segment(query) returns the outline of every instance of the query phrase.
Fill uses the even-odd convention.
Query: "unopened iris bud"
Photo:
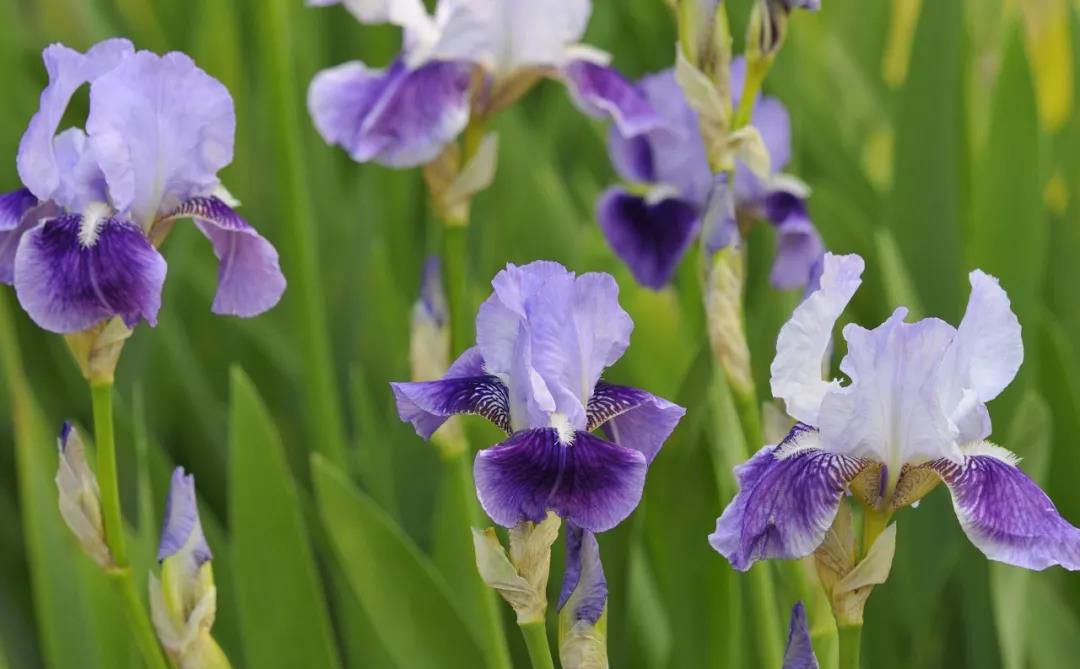
[[[895,524],[890,525],[875,538],[863,557],[859,560],[852,523],[852,514],[849,505],[841,504],[831,530],[814,554],[815,562],[820,580],[829,598],[838,626],[862,625],[864,606],[874,587],[885,582],[889,575],[895,551],[896,533]]]
[[[771,62],[782,46],[786,36],[788,19],[791,12],[797,8],[816,10],[820,8],[820,0],[758,0],[752,11],[746,43],[746,53],[748,61],[751,65],[758,62]]]
[[[58,439],[59,461],[55,480],[59,494],[59,506],[62,517],[86,554],[105,570],[115,567],[114,559],[106,544],[98,483],[86,460],[84,445],[77,431],[69,422],[64,422]]]
[[[443,376],[449,367],[450,347],[449,308],[441,277],[441,262],[438,256],[429,256],[424,263],[420,297],[413,306],[411,321],[410,354],[413,381],[425,381],[437,379]]]
[[[119,358],[125,343],[132,333],[121,318],[114,317],[82,331],[66,335],[65,340],[85,379],[92,383],[112,383]]]
[[[449,225],[464,225],[469,219],[469,206],[474,196],[488,187],[493,182],[497,165],[498,145],[497,136],[490,132],[480,142],[473,153],[462,158],[462,151],[457,144],[450,144],[433,160],[424,165],[423,173],[435,209],[440,219]]]
[[[608,669],[606,635],[608,590],[599,552],[599,544],[592,533],[570,525],[567,534],[567,563],[559,606],[559,651],[561,663],[564,669]]]
[[[150,575],[150,599],[153,622],[159,639],[169,656],[180,669],[224,669],[231,666],[210,633],[216,614],[216,593],[211,564],[212,555],[203,533],[197,509],[193,476],[187,474],[179,466],[173,473],[158,552],[158,559],[161,565],[161,578]]]
[[[561,522],[556,513],[548,512],[547,517],[541,523],[521,522],[509,531],[510,550],[508,555],[493,528],[473,529],[474,545],[478,570],[485,583],[497,591],[514,609],[519,625],[543,623],[547,607],[546,590],[549,576],[551,547],[558,535]]]

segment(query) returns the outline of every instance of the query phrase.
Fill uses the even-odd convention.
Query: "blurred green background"
[[[151,564],[170,466],[181,463],[196,475],[219,591],[215,634],[237,667],[477,667],[476,589],[458,549],[470,542],[461,520],[460,472],[397,420],[387,382],[409,378],[408,324],[424,256],[442,245],[419,173],[355,164],[317,138],[304,109],[305,88],[316,70],[351,59],[385,64],[399,46],[396,30],[359,25],[340,8],[306,9],[300,0],[0,0],[0,89],[1,192],[17,188],[14,153],[46,79],[39,51],[54,40],[82,49],[106,36],[127,35],[142,49],[185,51],[232,90],[238,113],[236,160],[221,175],[249,220],[277,244],[291,286],[279,308],[250,322],[211,316],[216,262],[199,233],[180,225],[166,244],[169,276],[158,328],[140,327],[126,349],[117,376],[121,482],[142,584]],[[956,322],[967,299],[966,271],[977,266],[1000,277],[1023,324],[1027,356],[1020,377],[991,407],[996,441],[1020,454],[1067,518],[1080,523],[1080,197],[1080,117],[1075,109],[1080,71],[1080,3],[1067,0],[825,0],[820,14],[798,14],[765,89],[785,102],[792,116],[795,160],[788,170],[811,184],[810,212],[830,249],[867,257],[867,279],[847,317],[876,325],[899,303]],[[745,456],[725,389],[712,381],[692,263],[685,263],[676,288],[655,294],[637,287],[605,246],[593,217],[596,195],[615,178],[607,160],[603,126],[578,114],[559,85],[545,82],[495,122],[501,148],[495,185],[477,199],[467,241],[472,302],[479,305],[492,275],[505,263],[554,258],[576,271],[611,271],[636,325],[632,347],[608,377],[681,401],[691,413],[654,463],[640,510],[600,541],[611,590],[609,645],[613,667],[753,667],[741,581],[705,541],[733,489],[730,467]],[[5,287],[0,295],[0,444],[0,666],[99,669],[140,666],[114,593],[71,538],[56,511],[54,429],[67,417],[89,427],[89,395],[60,338],[35,329]],[[988,562],[964,539],[943,489],[900,516],[896,562],[889,582],[875,591],[866,612],[865,667],[1064,668],[1080,664],[1080,578],[1056,569],[1034,575]],[[668,67],[674,59],[674,27],[662,0],[597,0],[587,37],[631,77]],[[750,240],[751,280],[747,294],[755,374],[764,389],[777,330],[799,298],[767,286],[772,232],[761,225]],[[811,605],[811,625],[825,653],[831,623],[828,611]],[[508,608],[501,605],[516,665],[525,661]],[[778,608],[786,612],[797,596],[778,570]],[[728,0],[733,26],[744,26],[751,0]],[[498,436],[475,421],[467,423],[475,445],[489,445]],[[354,486],[327,465],[311,468],[312,451],[345,466]],[[88,101],[84,90],[69,116],[81,122]],[[560,542],[552,571],[553,598],[562,563]]]

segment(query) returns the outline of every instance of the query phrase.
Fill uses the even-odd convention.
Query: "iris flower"
[[[639,284],[658,290],[670,281],[679,262],[700,232],[715,179],[708,163],[697,117],[685,98],[672,69],[642,78],[636,85],[665,122],[660,126],[635,134],[616,124],[609,133],[609,155],[620,176],[630,183],[629,187],[614,186],[605,191],[597,204],[597,216],[602,231],[613,251],[626,263]],[[770,281],[780,289],[803,287],[812,282],[825,248],[808,215],[805,203],[806,187],[778,172],[790,160],[790,124],[787,111],[779,101],[768,96],[760,98],[753,107],[752,124],[759,130],[769,154],[773,174],[767,179],[760,179],[743,164],[737,164],[732,191],[735,209],[741,227],[758,218],[765,218],[775,226],[778,234],[776,255]],[[725,246],[737,238],[738,230],[708,230],[710,251]],[[741,91],[746,67],[744,58],[737,58],[731,66],[731,91]]]
[[[843,496],[850,490],[869,508],[887,515],[916,502],[942,481],[948,487],[959,522],[972,543],[990,559],[1038,571],[1056,564],[1071,570],[1080,569],[1080,531],[1062,518],[1047,495],[1018,466],[1018,457],[985,439],[992,433],[987,404],[1015,378],[1024,356],[1020,325],[998,280],[978,270],[970,273],[971,293],[965,315],[957,328],[933,317],[908,324],[906,308],[898,308],[886,322],[871,331],[851,323],[842,330],[848,351],[839,365],[848,382],[823,380],[821,372],[834,324],[861,282],[864,263],[858,255],[827,255],[820,287],[803,302],[780,332],[771,372],[772,393],[785,401],[788,414],[799,422],[780,445],[764,447],[736,470],[740,491],[721,516],[709,542],[739,570],[747,570],[757,559],[805,557],[818,548],[835,518]]]
[[[326,142],[342,146],[358,162],[374,161],[390,167],[411,167],[430,162],[465,128],[471,117],[485,118],[513,102],[544,76],[564,81],[575,103],[587,114],[612,117],[623,131],[631,136],[653,127],[660,121],[640,93],[608,64],[608,55],[577,43],[585,30],[591,11],[591,0],[439,0],[433,16],[428,13],[421,0],[308,0],[308,4],[321,6],[342,4],[362,23],[391,23],[403,28],[403,49],[386,69],[373,69],[360,62],[349,62],[319,73],[309,87],[308,107],[317,129]]]
[[[541,522],[549,509],[579,528],[594,532],[609,530],[628,516],[640,501],[647,467],[685,412],[682,408],[645,391],[600,380],[603,370],[620,358],[628,345],[633,323],[618,302],[618,287],[611,276],[595,272],[576,276],[555,262],[536,262],[520,267],[509,265],[493,279],[494,293],[481,306],[476,321],[477,345],[459,356],[441,380],[392,384],[399,415],[427,439],[453,414],[473,414],[485,417],[510,435],[504,442],[479,452],[474,463],[475,482],[482,506],[495,522],[510,528],[523,521]],[[608,439],[592,434],[603,427]]]
[[[13,284],[22,307],[41,328],[60,333],[78,332],[118,315],[129,328],[143,320],[155,325],[167,266],[157,248],[178,219],[191,219],[211,243],[220,262],[214,313],[253,317],[277,304],[285,286],[275,249],[231,208],[216,173],[232,161],[235,124],[233,101],[224,86],[197,67],[187,55],[175,52],[162,56],[134,49],[128,40],[110,38],[83,54],[56,43],[42,52],[49,80],[19,147],[17,165],[23,189],[0,196],[0,281]],[[90,105],[85,127],[58,131],[71,97],[85,84],[90,84]]]

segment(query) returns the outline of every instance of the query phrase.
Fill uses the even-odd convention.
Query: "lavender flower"
[[[110,38],[83,54],[56,43],[42,52],[50,79],[20,144],[17,165],[24,188],[0,197],[0,281],[13,284],[20,303],[37,325],[58,333],[80,332],[118,315],[129,328],[143,320],[155,325],[167,265],[156,249],[178,219],[191,219],[211,243],[220,262],[214,313],[253,317],[277,303],[285,287],[274,248],[226,203],[229,199],[216,174],[232,160],[235,119],[231,97],[223,85],[198,68],[187,55],[174,52],[161,56],[145,51],[136,52],[127,40]],[[90,84],[90,109],[85,129],[71,127],[56,134],[71,97],[83,84]]]
[[[574,101],[586,114],[611,117],[630,136],[657,126],[658,118],[639,92],[607,64],[607,55],[576,43],[583,34],[591,11],[591,0],[439,0],[434,15],[429,15],[421,0],[308,0],[308,4],[321,6],[342,4],[363,23],[391,23],[403,27],[403,50],[386,69],[377,70],[353,61],[318,73],[307,94],[309,110],[319,132],[328,143],[343,146],[357,162],[373,161],[392,167],[410,167],[430,162],[463,130],[471,117],[487,117],[517,99],[542,77],[555,77],[566,84]]]
[[[795,180],[778,173],[790,159],[790,125],[787,113],[780,101],[764,96],[754,104],[752,122],[762,135],[774,174],[767,181],[759,178],[743,164],[737,164],[731,191],[722,180],[715,187],[695,113],[687,101],[671,69],[641,79],[637,85],[664,120],[664,125],[642,133],[628,133],[616,125],[609,133],[609,152],[615,168],[631,186],[608,188],[597,203],[597,215],[602,231],[613,251],[627,264],[638,283],[659,290],[670,281],[680,260],[704,226],[707,208],[719,210],[715,202],[731,198],[741,228],[756,218],[765,218],[775,226],[778,234],[777,251],[771,275],[772,284],[784,290],[808,285],[825,249],[805,207],[806,188]],[[704,230],[711,251],[733,243],[740,236],[734,220],[726,220]],[[740,57],[731,64],[731,90],[740,92],[747,65]]]
[[[858,255],[825,257],[821,286],[798,307],[781,331],[772,368],[772,390],[798,424],[779,446],[766,446],[736,470],[741,490],[720,518],[709,542],[739,570],[746,570],[758,559],[804,557],[818,548],[837,515],[841,499],[849,489],[868,507],[886,516],[917,501],[941,481],[950,489],[956,514],[968,537],[988,558],[1037,571],[1057,564],[1071,570],[1080,569],[1080,530],[1064,520],[1044,492],[1017,467],[1017,456],[985,440],[992,430],[986,405],[1014,379],[1024,357],[1020,325],[996,279],[978,270],[969,274],[972,290],[965,315],[957,329],[934,317],[906,324],[907,310],[899,307],[883,325],[870,331],[851,323],[842,330],[849,349],[840,366],[849,383],[822,380],[821,370],[834,324],[860,284],[864,263]]]
[[[535,262],[522,267],[509,265],[493,279],[494,292],[481,307],[476,321],[478,345],[462,354],[439,381],[392,384],[401,418],[412,423],[418,434],[427,439],[453,414],[482,415],[510,434],[508,440],[478,453],[473,470],[480,500],[491,519],[510,528],[523,521],[541,522],[550,509],[578,527],[597,533],[614,527],[635,509],[642,493],[646,468],[684,413],[684,409],[644,391],[600,381],[601,372],[623,355],[633,324],[617,302],[618,287],[606,273],[577,276],[554,262]],[[611,441],[591,434],[603,426]]]

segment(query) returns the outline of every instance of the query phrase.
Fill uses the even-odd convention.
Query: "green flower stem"
[[[142,599],[138,593],[126,550],[123,519],[121,511],[115,449],[112,383],[91,383],[91,391],[94,421],[95,441],[97,452],[97,475],[99,483],[106,543],[116,565],[109,575],[121,590],[132,630],[147,667],[151,669],[168,669]]]
[[[519,625],[526,644],[533,669],[554,669],[554,664],[550,650],[545,621],[534,622]]]
[[[445,286],[450,317],[451,339],[451,354],[454,358],[472,345],[474,339],[473,326],[474,320],[472,316],[468,296],[468,258],[467,237],[468,227],[465,222],[449,222],[443,226],[444,250]]]
[[[839,658],[838,669],[859,669],[860,665],[860,650],[862,625],[847,625],[838,627],[839,639]]]
[[[773,579],[767,562],[762,562],[749,571],[747,583],[749,596],[754,621],[751,625],[757,648],[760,667],[779,667],[783,664],[781,648],[781,643],[783,638],[777,606]]]
[[[771,65],[771,59],[755,59],[748,62],[743,88],[740,94],[739,104],[734,116],[732,124],[732,131],[736,131],[750,123],[755,102]]]

